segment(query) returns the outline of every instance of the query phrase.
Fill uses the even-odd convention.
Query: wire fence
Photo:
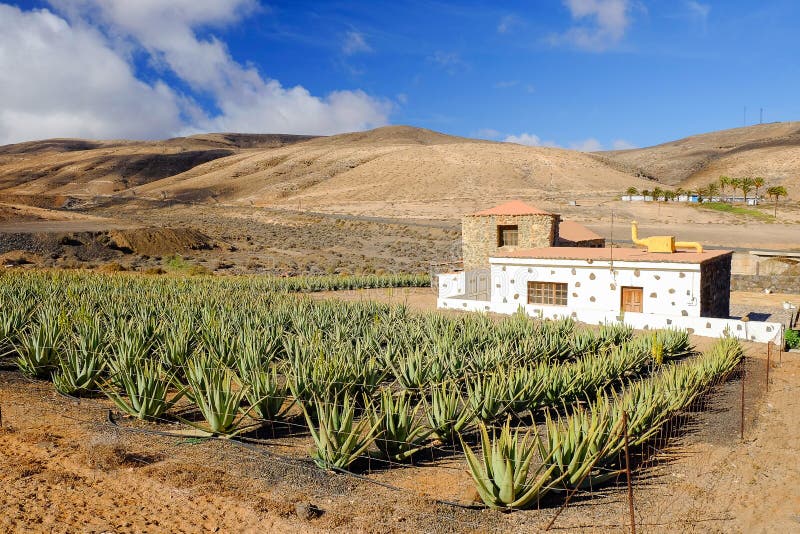
[[[576,527],[576,515],[564,512],[579,508],[584,519],[577,526],[581,528],[610,528],[631,531],[646,531],[655,526],[667,524],[688,505],[683,499],[667,500],[656,513],[649,504],[653,493],[663,490],[665,475],[691,440],[725,443],[746,440],[757,423],[760,404],[769,389],[770,373],[782,363],[783,353],[777,345],[755,345],[731,374],[719,378],[708,392],[696,398],[685,408],[668,419],[654,436],[642,446],[632,447],[627,444],[619,456],[611,483],[599,488],[583,487],[580,480],[572,490],[555,489],[550,496],[537,502],[533,519],[537,529],[545,530]],[[149,424],[122,418],[111,409],[105,419],[96,415],[110,406],[103,398],[78,399],[65,396],[66,401],[93,407],[83,416],[73,416],[77,422],[120,435],[148,435],[156,437],[221,443],[236,448],[243,457],[273,463],[289,469],[318,474],[319,469],[308,456],[310,445],[307,425],[298,412],[283,420],[260,424],[255,428],[232,439],[221,439],[187,431],[186,425],[176,417],[160,417]],[[428,491],[417,483],[425,477],[404,475],[420,470],[433,470],[437,476],[444,472],[452,472],[451,478],[470,483],[461,445],[432,442],[416,457],[411,465],[367,454],[347,469],[334,468],[338,475],[403,494],[408,498],[423,497],[441,505],[467,509],[483,507],[477,500]],[[481,529],[481,519],[454,515],[453,528],[465,527]],[[175,407],[183,419],[197,416],[189,402]],[[684,518],[693,525],[701,525],[708,517]],[[340,489],[329,493],[345,499],[347,492]],[[3,420],[3,400],[0,400],[0,426],[7,422]],[[725,519],[725,510],[716,510],[714,517]],[[148,457],[133,457],[133,461],[149,463]],[[619,522],[608,522],[609,515],[619,516]],[[468,446],[477,446],[477,441],[467,438]],[[536,426],[536,416],[528,422]],[[591,508],[602,513],[586,512]],[[597,515],[607,519],[593,520]]]

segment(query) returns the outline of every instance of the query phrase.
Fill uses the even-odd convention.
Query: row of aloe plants
[[[551,491],[597,488],[618,476],[622,468],[619,459],[627,435],[631,447],[640,447],[652,439],[670,419],[691,405],[693,401],[733,371],[744,356],[739,342],[732,338],[723,338],[709,351],[702,355],[678,364],[666,366],[653,376],[637,382],[615,394],[600,393],[588,406],[578,406],[569,414],[553,417],[548,414],[542,431],[533,426],[522,435],[520,430],[512,431],[510,420],[490,433],[486,425],[480,424],[481,446],[480,454],[476,454],[467,444],[463,444],[472,476],[481,499],[488,507],[509,509],[529,507]]]
[[[436,440],[446,442],[483,425],[591,395],[642,374],[663,361],[688,355],[693,351],[685,332],[667,331],[635,337],[625,326],[604,325],[596,329],[578,328],[572,320],[542,321],[519,315],[499,322],[480,315],[449,316],[410,313],[403,307],[369,303],[317,302],[284,294],[288,287],[277,288],[259,278],[211,280],[156,279],[91,275],[36,274],[0,277],[0,353],[10,357],[27,376],[52,379],[58,390],[71,395],[107,394],[122,411],[143,419],[159,420],[169,413],[211,434],[234,435],[263,420],[275,421],[297,404],[314,439],[314,460],[323,467],[346,467],[372,447],[394,461],[404,461]],[[204,418],[201,424],[174,406],[185,397]]]

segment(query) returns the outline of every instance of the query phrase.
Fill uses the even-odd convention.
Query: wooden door
[[[643,288],[639,287],[621,287],[621,312],[636,312],[641,313],[643,310],[642,306],[643,296]]]

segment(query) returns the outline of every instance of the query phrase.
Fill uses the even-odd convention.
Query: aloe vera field
[[[462,519],[441,525],[441,531],[465,529],[464,516],[480,531],[507,517],[492,510],[511,511],[541,528],[566,501],[606,489],[609,495],[624,495],[626,453],[638,478],[646,477],[653,452],[668,447],[677,421],[687,422],[706,396],[735,372],[745,355],[739,341],[724,337],[697,350],[687,332],[676,330],[636,332],[623,325],[584,326],[569,320],[540,320],[521,315],[500,319],[479,314],[413,313],[402,305],[310,299],[306,292],[377,287],[419,287],[431,284],[427,276],[335,276],[310,278],[226,277],[173,278],[34,271],[0,275],[0,349],[4,390],[16,384],[54,393],[53,411],[66,402],[80,407],[73,425],[95,425],[155,447],[163,439],[258,457],[260,462],[304,471],[309,495],[316,495],[314,485],[339,485],[344,498],[380,490],[419,500],[415,505],[437,510],[452,508]],[[371,531],[429,529],[415,524],[357,526],[344,523],[324,527]],[[313,529],[313,522],[290,523],[288,529]],[[200,455],[197,469],[215,462]],[[319,509],[303,511],[313,520]],[[4,432],[14,431],[7,419]]]

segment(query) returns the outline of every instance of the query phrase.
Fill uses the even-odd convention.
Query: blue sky
[[[258,2],[254,0],[55,0],[0,4],[0,138],[0,142],[54,136],[158,138],[201,131],[249,131],[329,134],[389,124],[409,124],[457,135],[586,149],[652,145],[692,134],[743,125],[745,105],[748,124],[758,123],[761,107],[766,121],[800,119],[800,71],[796,30],[800,21],[797,2],[580,0],[514,2]]]

